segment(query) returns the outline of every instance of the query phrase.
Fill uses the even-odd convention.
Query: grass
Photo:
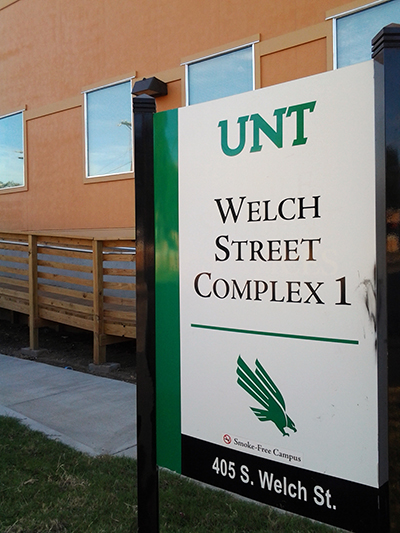
[[[26,427],[16,420],[0,416],[0,533],[102,533],[135,532],[137,528],[136,481],[136,462],[128,458],[103,456],[95,458],[87,456]],[[268,507],[237,499],[226,493],[209,489],[172,473],[162,470],[160,474],[160,531],[178,533],[266,533],[315,533],[332,532],[334,529],[291,515],[278,513]]]
[[[109,457],[93,458],[75,451],[64,445],[50,440],[40,433],[29,430],[13,418],[0,418],[0,533],[79,532],[129,532],[136,509],[134,503],[135,463],[127,458],[113,458]]]

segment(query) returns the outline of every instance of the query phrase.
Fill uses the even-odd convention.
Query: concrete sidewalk
[[[43,432],[53,439],[58,440],[90,455],[110,454],[136,457],[136,385],[52,366],[46,364],[0,355],[0,415],[16,417],[32,428]]]

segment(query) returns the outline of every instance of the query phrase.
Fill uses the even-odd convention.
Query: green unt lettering
[[[310,102],[289,107],[286,116],[290,117],[292,113],[296,113],[297,126],[296,128],[297,138],[293,141],[292,145],[294,146],[299,145],[306,144],[307,140],[307,137],[304,137],[304,111],[307,110],[311,113],[315,110],[316,101],[312,101],[314,102]]]
[[[257,113],[252,115],[249,119],[253,121],[253,145],[250,152],[256,152],[261,151],[262,147],[260,143],[260,130],[274,143],[277,148],[282,148],[283,144],[283,116],[285,113],[287,108],[282,108],[274,110],[274,116],[276,116],[276,131]]]
[[[229,146],[228,141],[228,120],[222,120],[217,124],[221,131],[221,148],[224,154],[230,157],[240,154],[243,150],[246,144],[246,123],[249,121],[253,123],[253,142],[250,151],[252,153],[261,151],[263,146],[260,140],[260,131],[278,148],[283,148],[283,132],[284,118],[289,118],[294,114],[296,122],[296,136],[292,143],[292,146],[298,146],[306,144],[308,139],[305,135],[305,112],[313,113],[317,101],[313,101],[282,108],[276,109],[273,114],[275,118],[275,127],[271,126],[260,114],[256,113],[239,117],[237,121],[239,125],[239,139],[236,147]]]
[[[228,124],[227,120],[220,121],[218,125],[221,129],[221,146],[224,153],[228,156],[234,156],[239,154],[243,149],[245,145],[246,139],[246,135],[245,124],[248,120],[250,116],[246,115],[238,118],[237,122],[239,125],[239,143],[236,148],[232,149],[228,146],[227,133],[227,128]]]

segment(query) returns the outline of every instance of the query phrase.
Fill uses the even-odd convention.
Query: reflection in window
[[[131,82],[127,81],[122,83],[94,90],[86,93],[86,126],[87,176],[90,177],[125,173],[132,171],[132,116],[131,93]]]
[[[24,162],[23,139],[23,113],[19,112],[6,116],[0,117],[0,190],[5,189],[24,186]]]
[[[337,66],[342,67],[357,63],[371,59],[371,39],[385,26],[392,23],[400,23],[400,0],[392,0],[390,1],[337,19],[336,24],[337,52]]]
[[[208,101],[248,91],[253,90],[254,86],[253,81],[254,77],[253,70],[253,46],[247,46],[247,47],[206,59],[188,64],[188,104],[190,105]]]

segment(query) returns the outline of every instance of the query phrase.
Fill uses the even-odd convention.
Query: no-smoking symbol
[[[226,434],[223,437],[223,439],[224,443],[229,445],[229,443],[230,445],[232,440],[230,436],[231,435]]]

